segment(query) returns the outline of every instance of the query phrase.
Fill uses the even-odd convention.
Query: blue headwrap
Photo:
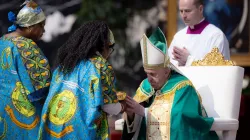
[[[14,24],[12,25],[8,28],[8,32],[10,32],[15,31],[17,27],[15,23],[16,21],[16,16],[11,10],[8,14],[8,20]]]
[[[41,8],[35,2],[31,0],[27,0],[20,6],[24,5],[24,6],[19,12],[17,15],[17,17],[11,10],[8,14],[8,20],[14,24],[8,28],[8,32],[11,32],[16,30],[17,29],[17,25],[21,27],[28,27],[39,23],[45,20],[45,15]]]

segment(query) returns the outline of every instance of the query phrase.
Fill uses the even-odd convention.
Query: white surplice
[[[220,49],[219,50],[223,55],[226,60],[230,60],[229,44],[227,39],[223,32],[218,28],[214,25],[210,24],[206,21],[208,24],[203,26],[198,25],[200,24],[204,24],[205,20],[203,19],[200,23],[196,25],[192,27],[188,27],[188,26],[176,33],[173,39],[169,48],[169,52],[168,53],[170,57],[170,61],[175,65],[178,66],[178,62],[177,61],[172,58],[174,58],[172,53],[173,51],[173,47],[175,46],[181,48],[185,47],[189,52],[190,54],[186,63],[186,66],[190,66],[194,60],[202,60],[207,53],[211,52],[212,48],[216,47]],[[200,28],[195,30],[199,32],[189,32],[194,28]]]

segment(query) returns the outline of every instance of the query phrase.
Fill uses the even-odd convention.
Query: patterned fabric
[[[41,52],[41,51],[37,46],[35,42],[29,39],[24,39],[24,37],[18,37],[12,39],[17,47],[19,52],[22,57],[21,57],[24,64],[25,65],[30,78],[31,78],[31,81],[35,88],[37,90],[50,85],[50,83],[48,80],[50,76],[50,68],[48,62],[48,61],[45,57]]]
[[[95,57],[90,59],[90,61],[94,64],[98,71],[101,75],[101,79],[103,95],[104,99],[104,104],[116,103],[118,102],[116,94],[113,94],[117,92],[116,89],[115,83],[116,83],[114,75],[114,72],[112,66],[105,60],[101,57]]]
[[[47,97],[42,113],[42,120],[40,126],[39,139],[51,139],[55,140],[62,139],[73,139],[96,140],[109,140],[109,135],[107,114],[101,110],[101,106],[105,104],[116,103],[118,102],[116,95],[115,79],[113,70],[111,66],[105,59],[100,56],[96,56],[88,60],[80,62],[69,75],[64,75],[56,69],[54,72],[48,97]]]
[[[41,102],[31,102],[28,98],[29,95],[35,95],[38,90],[46,88],[50,85],[50,68],[47,60],[43,54],[37,46],[36,43],[29,39],[20,36],[18,37],[6,37],[4,36],[0,38],[0,54],[1,52],[0,61],[0,107],[0,139],[33,139],[37,137],[39,125],[42,106]],[[41,96],[47,95],[46,93],[42,93]],[[42,97],[37,96],[38,100]]]
[[[45,20],[46,19],[45,15],[40,6],[38,6],[35,2],[31,0],[26,0],[23,5],[25,5],[19,12],[17,15],[17,16],[12,12],[11,11],[8,13],[8,17],[9,21],[13,22],[14,24],[11,26],[10,26],[8,30],[9,32],[17,30],[16,29],[16,25],[20,26],[21,27],[28,27],[39,23]]]

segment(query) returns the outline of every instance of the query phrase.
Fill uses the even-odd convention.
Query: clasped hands
[[[128,115],[131,114],[135,113],[141,116],[144,116],[145,112],[144,114],[144,107],[138,103],[132,98],[130,96],[126,96],[126,98],[122,101],[120,101],[121,105],[122,103],[123,109],[121,113],[126,112]]]
[[[173,52],[172,53],[174,57],[173,59],[177,61],[178,61],[178,65],[181,66],[185,66],[187,61],[188,57],[190,54],[186,48],[185,47],[181,48],[179,48],[175,46],[173,48]]]

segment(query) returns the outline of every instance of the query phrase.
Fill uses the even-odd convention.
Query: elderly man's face
[[[188,26],[193,26],[199,23],[200,21],[203,17],[203,6],[201,5],[197,6],[195,3],[195,0],[179,0],[179,8],[180,14],[184,23]]]
[[[163,85],[164,85],[168,78],[168,76],[170,73],[170,69],[166,68],[160,68],[158,69],[144,69],[146,74],[147,74],[148,80],[153,88],[157,90],[161,89]]]

